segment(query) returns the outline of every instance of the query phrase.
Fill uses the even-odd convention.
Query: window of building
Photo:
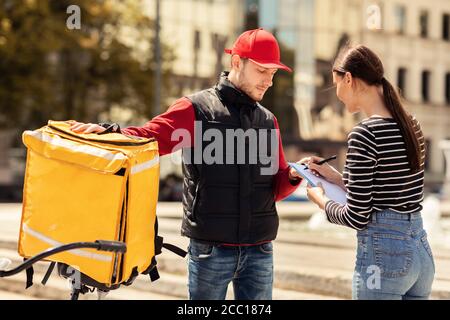
[[[450,105],[450,72],[446,74],[445,81],[445,98],[446,104]]]
[[[425,71],[422,72],[422,101],[424,102],[428,102],[430,101],[429,90],[430,75],[430,71],[425,70]]]
[[[428,24],[429,20],[428,11],[424,11],[424,10],[420,12],[419,21],[420,32],[420,36],[423,38],[427,38],[428,36]]]
[[[406,78],[407,72],[406,68],[399,68],[397,74],[397,86],[401,95],[401,96],[405,97],[406,82]]]
[[[370,5],[369,5],[366,10],[366,26],[368,30],[382,30],[383,28],[383,7],[381,3],[375,3]]]
[[[201,34],[199,30],[195,30],[194,33],[194,50],[196,50],[200,49],[201,45]]]
[[[431,140],[426,138],[425,139],[425,171],[427,171],[430,169],[431,157]]]
[[[450,41],[450,14],[445,14],[443,15],[442,24],[442,38],[447,41]]]
[[[397,5],[394,10],[395,22],[395,32],[400,33],[398,34],[403,34],[405,33],[406,25],[406,9],[404,6],[398,5]]]
[[[259,4],[260,6],[259,0],[246,0],[245,3],[245,28],[246,30],[255,29],[259,27]]]

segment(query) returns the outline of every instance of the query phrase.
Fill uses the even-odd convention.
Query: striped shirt
[[[357,230],[361,230],[365,228],[369,221],[372,213],[388,209],[400,213],[406,214],[422,210],[424,175],[423,169],[414,174],[410,169],[405,144],[398,124],[394,119],[375,116],[364,120],[354,127],[348,136],[348,147],[345,167],[343,173],[343,180],[347,190],[347,205],[342,205],[331,200],[326,202],[325,209],[328,220],[333,223],[350,227]],[[424,138],[421,132],[419,124],[414,117],[416,134],[418,134],[423,164],[425,147]]]

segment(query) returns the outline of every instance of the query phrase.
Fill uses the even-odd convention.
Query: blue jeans
[[[428,299],[430,294],[435,271],[435,267],[432,252],[423,226],[420,212],[409,215],[401,214],[388,210],[377,213],[373,213],[367,228],[357,232],[358,242],[356,264],[352,285],[353,299],[399,300],[416,299]]]
[[[224,300],[226,296],[228,284],[233,281],[234,296],[238,300],[267,300],[272,299],[273,271],[273,246],[272,242],[250,246],[215,246],[190,239],[188,265],[189,275],[189,298],[192,300]]]

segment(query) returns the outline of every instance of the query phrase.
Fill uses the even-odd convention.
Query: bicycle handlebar
[[[64,251],[77,249],[84,248],[89,248],[96,249],[100,251],[104,251],[120,253],[125,253],[127,248],[125,243],[117,241],[97,240],[94,242],[78,242],[72,243],[49,249],[27,260],[15,268],[10,270],[0,270],[0,277],[4,277],[11,276],[20,272],[26,269],[38,261],[50,256]],[[8,260],[5,259],[3,264],[7,264]]]

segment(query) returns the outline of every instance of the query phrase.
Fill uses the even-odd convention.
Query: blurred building
[[[261,27],[273,32],[281,44],[282,60],[295,69],[291,79],[278,74],[274,86],[269,91],[263,103],[275,113],[281,125],[288,160],[295,160],[304,153],[310,152],[325,155],[337,152],[340,156],[339,166],[343,166],[347,133],[362,116],[348,114],[342,104],[337,100],[332,83],[331,67],[340,48],[348,41],[367,45],[381,57],[385,67],[386,77],[399,88],[405,99],[405,105],[420,121],[428,144],[427,181],[441,183],[445,167],[443,154],[438,145],[440,140],[450,137],[450,0],[230,0],[163,0],[161,4],[161,36],[174,50],[176,58],[173,68],[174,72],[172,79],[174,98],[205,88],[216,82],[218,73],[228,65],[229,61],[223,53],[223,48],[231,45],[238,34],[247,29]],[[147,0],[146,7],[150,16],[154,16],[155,0]]]
[[[215,83],[225,64],[230,63],[225,58],[223,50],[242,29],[243,17],[240,13],[241,0],[160,0],[160,14],[161,38],[173,52],[175,59],[172,65],[173,71],[171,78],[172,90],[169,95],[174,99],[208,87]],[[145,0],[145,12],[152,18],[156,18],[156,0]]]
[[[225,47],[242,31],[243,18],[240,0],[160,0],[160,15],[161,39],[173,53],[172,73],[169,80],[171,91],[163,93],[168,99],[162,102],[162,111],[166,110],[175,100],[181,97],[209,87],[216,83],[220,73],[229,62],[224,52]],[[168,181],[182,176],[181,161],[181,150],[177,153],[160,158],[160,174],[163,186]],[[145,0],[143,8],[150,18],[156,19],[156,0]],[[161,190],[161,198],[165,200],[174,200],[173,197],[164,197],[164,186]]]
[[[450,0],[160,0],[161,39],[174,54],[170,84],[171,92],[163,95],[171,97],[163,103],[163,110],[177,98],[208,87],[216,82],[220,71],[228,68],[230,56],[223,54],[223,49],[230,46],[240,33],[249,28],[263,27],[276,35],[281,47],[282,61],[294,69],[293,75],[278,72],[274,85],[267,93],[263,104],[273,111],[279,120],[287,159],[291,161],[297,160],[305,153],[316,153],[324,156],[337,153],[339,157],[338,165],[342,168],[345,155],[347,133],[360,119],[360,115],[349,115],[336,97],[332,82],[331,67],[339,50],[347,41],[365,44],[379,54],[385,66],[386,78],[398,87],[405,99],[405,105],[420,121],[428,144],[427,171],[426,183],[440,185],[444,178],[445,162],[438,143],[443,139],[450,139]],[[178,162],[163,156],[162,177],[174,172],[181,174],[178,155],[174,155]],[[144,0],[143,10],[152,18],[156,18],[156,0]],[[12,181],[12,177],[1,171],[6,165],[7,159],[0,156],[0,182]]]
[[[416,0],[412,1],[402,0],[379,0],[375,1],[361,0],[316,0],[316,58],[326,61],[333,58],[340,40],[348,37],[351,42],[365,44],[379,54],[385,67],[386,78],[398,87],[405,100],[405,106],[420,120],[426,139],[428,148],[427,179],[429,183],[442,181],[445,165],[443,154],[439,146],[440,139],[450,139],[450,0]]]
[[[365,44],[376,52],[384,62],[386,77],[398,87],[405,100],[405,105],[421,122],[428,146],[427,180],[430,184],[442,182],[445,165],[443,154],[438,141],[450,138],[450,1],[446,0],[309,0],[246,0],[258,6],[259,25],[276,32],[279,40],[295,51],[294,105],[298,118],[299,136],[288,140],[287,147],[296,145],[298,150],[315,152],[325,155],[335,151],[343,155],[344,146],[336,142],[344,142],[349,131],[362,115],[348,115],[341,103],[337,101],[332,83],[331,67],[340,48],[348,41],[354,44]],[[294,156],[295,152],[288,153]]]

